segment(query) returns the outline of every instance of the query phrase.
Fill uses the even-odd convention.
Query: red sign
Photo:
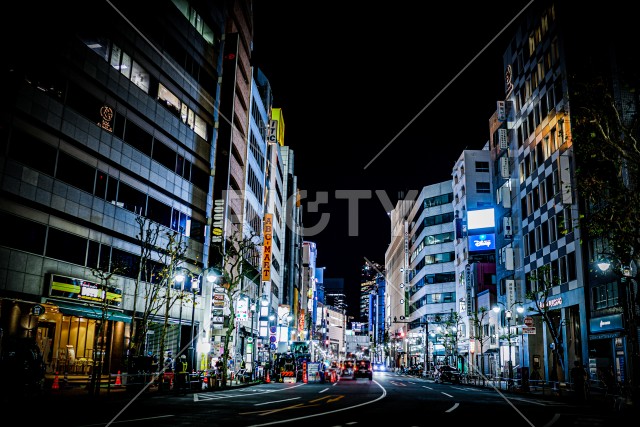
[[[533,317],[529,316],[528,316],[524,318],[524,323],[525,325],[530,327],[534,325],[534,321]]]

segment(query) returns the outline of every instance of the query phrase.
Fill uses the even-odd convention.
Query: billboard
[[[495,221],[494,208],[486,208],[488,209],[472,210],[467,211],[467,230],[481,229],[488,228],[495,228]]]

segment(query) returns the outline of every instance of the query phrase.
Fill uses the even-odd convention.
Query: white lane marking
[[[254,406],[260,406],[270,404],[283,402],[287,401],[296,400],[300,399],[300,397],[295,397],[293,398],[280,400],[276,401],[264,402],[255,404]]]
[[[443,394],[448,397],[453,398],[453,396],[447,393],[443,392],[440,393]]]
[[[335,413],[353,409],[361,406],[365,406],[376,402],[386,397],[386,390],[381,384],[374,380],[375,381],[371,381],[382,389],[382,394],[378,397],[370,401],[364,402],[359,404],[346,407],[330,411],[300,417],[287,419],[279,421],[275,421],[261,424],[255,424],[246,427],[258,427],[286,423],[303,420],[316,417]]]
[[[459,405],[459,403],[455,403],[451,408],[445,411],[446,413],[451,412],[456,409]]]

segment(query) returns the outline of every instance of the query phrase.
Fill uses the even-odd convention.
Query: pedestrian
[[[188,373],[187,371],[188,367],[187,358],[184,354],[180,356],[180,360],[176,362],[176,388],[178,394],[185,394],[187,387],[187,377]]]
[[[584,402],[587,398],[587,373],[583,366],[581,365],[580,361],[576,360],[573,367],[570,372],[576,397],[579,402]]]

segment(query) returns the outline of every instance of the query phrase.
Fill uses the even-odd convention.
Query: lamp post
[[[639,365],[637,360],[638,348],[639,344],[637,334],[637,299],[635,294],[637,285],[636,281],[637,273],[637,263],[632,259],[626,266],[618,257],[608,254],[601,254],[596,263],[600,271],[604,273],[611,271],[621,276],[619,282],[624,289],[618,292],[621,297],[618,304],[622,306],[622,316],[624,316],[624,341],[616,342],[616,352],[614,366],[625,366],[617,371],[617,376],[625,387],[634,387],[636,390],[630,390],[630,393],[637,392],[636,380],[638,376],[637,370]]]
[[[200,281],[203,276],[208,283],[213,283],[220,277],[222,277],[222,272],[218,269],[211,267],[202,270],[200,274],[195,274],[191,273],[191,284],[192,304],[191,323],[192,321],[191,336],[188,359],[190,364],[190,370],[195,370],[196,365],[195,336],[195,315],[196,297],[200,290]],[[182,281],[186,280],[186,276],[187,274],[184,269],[180,269],[173,278],[177,281],[183,273]]]
[[[423,341],[424,347],[423,351],[424,353],[423,374],[423,376],[426,376],[428,371],[429,371],[428,366],[428,322],[425,322],[424,333],[424,343]]]
[[[501,305],[505,308],[505,317],[507,321],[507,325],[508,353],[508,372],[509,384],[511,384],[513,380],[513,373],[511,343],[512,334],[511,333],[511,325],[512,311],[513,307],[521,303],[518,301],[514,302],[508,307],[503,303],[497,300],[497,304]],[[493,308],[494,313],[499,313],[502,309],[496,304]],[[523,313],[524,309],[523,307],[518,305],[515,310],[519,313]]]
[[[294,317],[288,312],[278,316],[272,314],[269,319],[273,321],[277,316],[278,332],[278,342],[282,341],[282,326],[280,326],[285,324],[282,320],[286,320],[286,339],[287,345],[289,342],[289,324]]]
[[[188,270],[182,268],[177,270],[174,276],[174,281],[180,283],[180,298],[179,296],[180,304],[179,317],[177,338],[176,349],[176,355],[180,352],[181,348],[181,343],[182,313],[184,294],[184,288],[185,280],[188,274],[189,274]]]

